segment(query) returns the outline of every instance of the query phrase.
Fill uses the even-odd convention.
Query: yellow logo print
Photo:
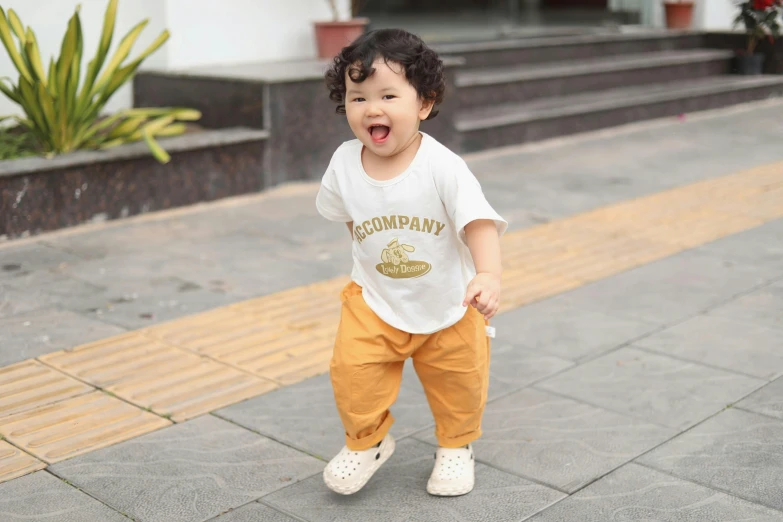
[[[375,266],[378,272],[391,278],[399,279],[420,277],[428,273],[431,269],[431,265],[423,261],[413,261],[409,259],[408,252],[415,252],[415,247],[405,244],[398,244],[398,239],[394,238],[387,246],[387,248],[382,251],[381,258],[383,262]]]

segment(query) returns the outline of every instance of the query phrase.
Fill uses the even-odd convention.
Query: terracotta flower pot
[[[694,2],[665,2],[664,4],[667,27],[671,29],[691,29],[694,7]]]
[[[342,49],[364,33],[369,20],[365,18],[356,18],[346,21],[315,22],[315,34],[319,58],[330,59],[336,56]]]

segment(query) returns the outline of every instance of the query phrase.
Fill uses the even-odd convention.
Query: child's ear
[[[419,114],[420,121],[425,121],[432,111],[434,104],[434,100],[429,99],[421,100],[421,106]]]

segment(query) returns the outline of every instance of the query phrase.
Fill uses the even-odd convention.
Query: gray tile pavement
[[[695,428],[681,435],[639,459],[641,463],[669,474],[763,505],[783,511],[783,497],[780,486],[783,481],[783,421],[734,408],[729,408]]]
[[[320,476],[315,476],[263,498],[264,503],[276,508],[281,508],[308,521],[351,522],[366,522],[370,520],[381,522],[448,522],[459,521],[482,522],[514,522],[522,520],[562,498],[562,493],[506,473],[480,463],[476,467],[476,488],[469,496],[449,498],[433,498],[425,492],[426,483],[432,469],[434,447],[411,439],[407,439],[398,443],[396,452],[361,491],[350,497],[341,496],[326,489]]]
[[[731,318],[775,329],[783,333],[783,280],[759,289],[731,302],[710,311],[710,315]]]
[[[541,513],[529,519],[530,522],[601,522],[627,520],[669,522],[707,521],[712,522],[783,522],[783,513],[683,480],[634,464],[628,464]]]
[[[72,263],[81,261],[83,258],[63,250],[49,247],[42,241],[0,249],[0,281],[15,279],[26,274],[41,270],[54,270]]]
[[[46,471],[39,471],[0,485],[0,519],[4,522],[36,522],[40,521],[53,522],[128,522],[130,519],[70,485]]]
[[[497,332],[494,347],[507,343],[520,347],[528,347],[536,351],[572,361],[580,361],[595,356],[641,337],[660,328],[657,324],[573,306],[561,299],[554,297],[503,313],[491,321]]]
[[[232,510],[210,520],[210,522],[293,522],[301,521],[301,519],[292,517],[279,511],[258,502],[254,502],[247,505]]]
[[[779,378],[755,392],[736,404],[737,407],[783,420],[783,378]]]
[[[717,240],[695,249],[696,251],[706,253],[721,258],[734,260],[763,268],[783,275],[783,220],[779,219],[749,230]]]
[[[726,317],[706,315],[697,316],[659,332],[635,341],[632,345],[677,358],[696,362],[734,372],[742,373],[760,379],[771,380],[783,374],[783,333],[779,330],[734,319],[729,313]]]
[[[675,430],[658,426],[604,410],[570,399],[533,389],[526,389],[492,402],[487,407],[482,426],[484,434],[475,444],[476,458],[499,469],[538,481],[563,491],[571,493],[677,434]],[[435,444],[434,436],[422,432],[416,438]]]
[[[191,522],[207,520],[232,508],[241,506],[322,470],[324,463],[314,458],[213,416],[208,415],[50,466],[52,472],[115,509],[142,521],[169,522]]]
[[[663,325],[674,323],[730,300],[738,295],[769,283],[773,276],[754,266],[691,251],[686,251],[675,255],[584,286],[560,296],[562,300],[576,307]]]
[[[46,308],[0,320],[0,366],[4,366],[49,353],[74,347],[78,345],[125,333],[125,329],[69,311]]]
[[[726,371],[715,369],[691,362],[643,351],[633,347],[625,347],[598,358],[537,384],[537,388],[554,392],[660,425],[678,429],[685,429],[716,413],[726,406],[743,398],[764,385],[765,381]]]
[[[214,414],[240,425],[325,460],[329,460],[338,453],[345,443],[344,431],[336,409],[329,375],[322,375],[219,410]],[[421,394],[404,387],[400,391],[396,404],[390,409],[396,420],[391,433],[398,439],[428,427],[434,426],[434,421],[425,397]]]

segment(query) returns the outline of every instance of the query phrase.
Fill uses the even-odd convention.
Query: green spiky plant
[[[7,78],[0,79],[0,91],[22,107],[25,117],[11,116],[34,136],[44,154],[49,156],[81,149],[103,149],[144,139],[155,159],[165,164],[171,158],[154,138],[182,134],[186,129],[184,121],[196,121],[202,116],[197,110],[182,108],[137,108],[120,111],[108,117],[101,117],[102,110],[115,92],[133,77],[143,61],[164,44],[170,35],[166,30],[134,60],[126,62],[133,46],[149,20],[144,20],[131,29],[119,44],[111,59],[107,60],[114,33],[118,4],[118,0],[110,0],[105,14],[103,28],[96,55],[89,63],[82,82],[83,37],[78,5],[68,24],[58,59],[51,58],[47,72],[45,72],[36,37],[31,28],[25,27],[15,12],[9,8],[7,15],[0,6],[0,40],[20,75],[15,85]]]

